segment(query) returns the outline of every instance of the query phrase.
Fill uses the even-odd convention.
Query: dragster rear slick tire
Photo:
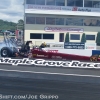
[[[15,57],[15,53],[12,51],[7,47],[3,47],[1,50],[0,55],[1,53],[1,57]]]

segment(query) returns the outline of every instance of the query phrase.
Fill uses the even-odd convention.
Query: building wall
[[[35,0],[25,0],[25,3],[28,4],[41,5],[49,5],[62,6],[70,6],[83,7],[90,7],[93,8],[91,7],[96,8],[100,8],[100,0],[37,0],[39,1]]]
[[[59,33],[64,33],[65,36],[67,32],[45,32],[44,28],[48,25],[33,25],[27,24],[25,26],[25,41],[30,40],[32,40],[34,44],[36,44],[44,42],[59,42]],[[36,34],[41,33],[45,33],[43,34],[48,33],[54,33],[54,38],[55,36],[54,40],[48,40],[44,39],[46,40],[40,39],[30,39],[30,33],[38,33]],[[83,26],[85,27],[81,26],[80,27],[78,26],[74,26],[74,27],[79,28],[83,28],[84,29],[84,33],[86,33],[86,35],[95,35],[95,40],[96,38],[97,32],[100,31],[100,28],[98,27],[93,27]],[[77,33],[69,32],[70,36],[72,34],[80,34],[80,40],[70,40],[70,42],[80,42],[82,34],[83,33]],[[96,42],[93,40],[89,40],[86,42]],[[56,27],[66,27],[61,25],[62,26],[57,26],[56,24]],[[49,25],[50,26],[55,27],[55,25]],[[67,26],[68,27],[72,27],[73,28],[73,26]]]
[[[40,0],[24,0],[28,2],[27,3],[25,6],[25,41],[30,40],[32,40],[34,44],[39,44],[43,42],[59,42],[59,35],[60,33],[64,33],[64,37],[66,35],[67,31],[53,32],[47,32],[43,29],[47,26],[52,27],[57,27],[76,28],[80,28],[84,29],[84,33],[86,33],[86,35],[95,35],[95,39],[93,40],[87,40],[87,42],[95,42],[96,38],[97,32],[100,31],[100,12],[100,1],[98,0],[88,0],[88,3],[87,0],[77,0],[77,3],[76,0],[60,0],[62,1],[56,0],[42,0],[44,2],[40,2],[42,1]],[[40,34],[53,33],[54,35],[54,39],[50,40],[46,39],[30,39],[30,33],[42,33]],[[64,24],[62,25],[46,25],[46,17],[64,18]],[[31,24],[29,23],[26,24],[26,17],[45,17],[45,24],[40,25],[32,22]],[[81,38],[83,32],[79,33],[78,31],[77,33],[69,32],[69,38],[71,38],[71,37],[73,34],[80,35],[80,36],[79,40],[76,39],[75,41],[74,39],[72,40],[70,39],[70,42],[80,42]],[[66,26],[66,21],[68,21],[67,17],[68,18],[72,18],[72,24],[70,24],[70,21]],[[79,23],[83,22],[84,23],[80,24],[77,25],[78,20],[76,19],[80,19]],[[92,23],[91,25],[87,25],[90,23]],[[87,8],[82,8],[84,7],[89,7]],[[75,21],[77,22],[75,22],[73,26],[73,23]],[[39,19],[42,21],[44,20]],[[76,9],[77,7],[77,10],[74,10]],[[31,22],[31,21],[32,20],[28,21]],[[75,9],[73,10],[74,7]],[[48,2],[50,3],[47,3]]]

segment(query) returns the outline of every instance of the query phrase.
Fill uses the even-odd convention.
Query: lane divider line
[[[56,75],[69,76],[78,76],[82,77],[80,76],[85,77],[98,77],[99,79],[100,76],[96,75],[87,75],[75,74],[69,74],[61,73],[57,73],[45,72],[41,72],[31,71],[27,71],[15,70],[2,69],[0,69],[0,71],[13,72],[17,72],[26,73],[30,73],[43,74],[47,74]]]

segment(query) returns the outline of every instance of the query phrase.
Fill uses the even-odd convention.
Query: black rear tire
[[[12,53],[10,49],[6,47],[5,47],[1,49],[1,57],[11,57]]]

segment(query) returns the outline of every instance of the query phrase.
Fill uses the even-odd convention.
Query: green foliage
[[[86,36],[84,32],[82,35],[81,42],[84,43],[86,42]]]
[[[18,23],[11,22],[5,21],[1,19],[0,20],[0,30],[16,30],[18,25],[20,28],[21,29],[23,29],[24,24],[23,26],[24,22],[21,18],[18,22]],[[21,25],[21,26],[20,27],[20,25]]]
[[[0,20],[0,30],[15,30],[16,28],[16,26],[17,24],[13,22],[11,22]]]
[[[96,41],[97,45],[100,45],[100,32],[98,32],[97,35]]]
[[[21,19],[20,19],[17,24],[17,29],[25,30],[24,29],[24,21]]]
[[[65,42],[69,42],[69,33],[66,33],[65,40]]]
[[[24,24],[24,22],[21,18],[19,21],[18,19],[18,24]]]

